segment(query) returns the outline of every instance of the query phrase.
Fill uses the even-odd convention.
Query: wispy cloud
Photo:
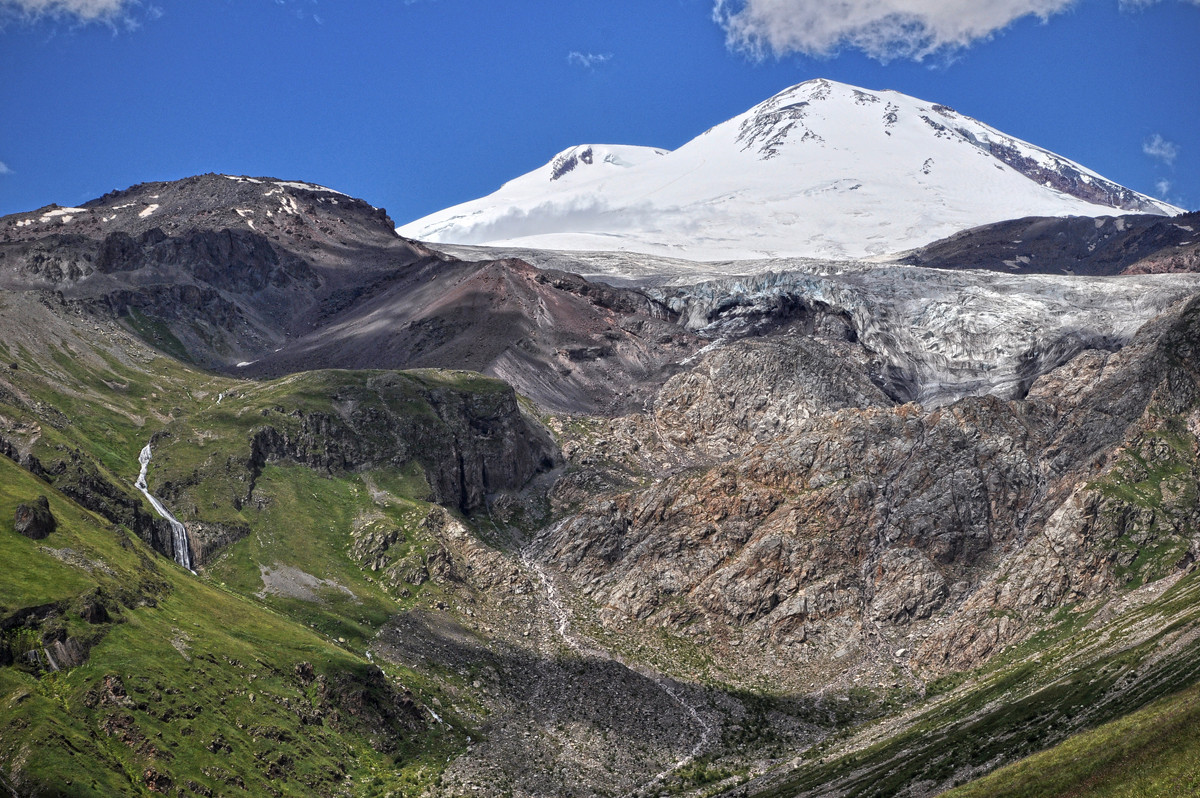
[[[1168,199],[1170,193],[1172,188],[1172,182],[1164,178],[1161,178],[1157,180],[1155,185],[1157,196],[1164,200]]]
[[[1143,142],[1142,150],[1147,155],[1172,166],[1179,153],[1179,146],[1174,143],[1163,138],[1161,134],[1156,133]]]
[[[0,176],[10,175],[13,174],[13,170],[9,167],[2,161],[0,161]]]
[[[932,54],[952,52],[989,37],[1019,19],[1033,15],[1044,21],[1073,4],[1074,0],[888,0],[843,0],[827,3],[811,0],[715,0],[713,19],[725,29],[729,47],[759,56],[801,53],[813,56],[829,56],[844,48],[855,48],[881,61],[905,58],[919,61]]]
[[[319,25],[324,25],[325,19],[314,11],[318,5],[317,0],[274,0],[275,5],[286,11],[291,12],[298,20],[305,21],[310,20]],[[405,6],[411,4],[410,2],[405,2]]]
[[[1119,5],[1122,11],[1131,11],[1140,10],[1150,6],[1158,4],[1162,0],[1119,0]],[[1200,5],[1200,0],[1181,0],[1184,2],[1189,2],[1196,5]]]
[[[611,53],[586,53],[575,51],[571,51],[567,57],[567,63],[589,69],[593,69],[600,65],[609,62],[613,57]]]
[[[43,17],[74,18],[84,22],[103,21],[111,22],[121,17],[133,6],[138,4],[133,0],[0,0],[0,12],[14,13],[31,19]]]

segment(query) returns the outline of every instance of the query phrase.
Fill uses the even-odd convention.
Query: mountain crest
[[[1024,216],[1101,216],[1115,211],[1172,215],[1182,210],[1130,190],[1066,158],[1006,134],[949,107],[892,91],[872,91],[820,78],[792,86],[671,152],[643,147],[588,144],[566,149],[541,168],[507,183],[497,193],[431,215],[398,228],[403,236],[436,242],[567,250],[620,250],[705,260],[775,257],[863,257],[906,251],[967,228]]]

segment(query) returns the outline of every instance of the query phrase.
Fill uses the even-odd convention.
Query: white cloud
[[[713,18],[725,29],[728,46],[757,55],[799,53],[815,56],[829,56],[844,47],[856,48],[882,61],[900,58],[919,60],[934,53],[952,51],[989,37],[1019,19],[1033,15],[1044,21],[1072,5],[1075,0],[856,0],[715,0]]]
[[[1168,197],[1172,188],[1172,183],[1166,179],[1161,178],[1156,181],[1155,187],[1157,194],[1160,198],[1166,200]]]
[[[612,59],[612,53],[606,53],[601,54],[591,53],[584,53],[576,51],[571,51],[568,55],[567,60],[569,64],[580,66],[586,69],[592,69],[609,61]]]
[[[0,12],[6,11],[18,13],[30,18],[46,16],[59,17],[74,17],[86,22],[103,20],[108,21],[114,20],[135,4],[135,0],[0,0]]]
[[[0,176],[8,175],[13,174],[13,170],[6,165],[3,161],[0,161]]]
[[[1133,11],[1140,10],[1159,3],[1162,0],[1119,0],[1119,5],[1122,11]],[[1193,4],[1200,5],[1200,0],[1181,0],[1184,2],[1190,2]]]
[[[1146,155],[1159,160],[1168,165],[1172,165],[1179,154],[1179,146],[1163,138],[1160,134],[1156,133],[1144,141],[1142,149]]]

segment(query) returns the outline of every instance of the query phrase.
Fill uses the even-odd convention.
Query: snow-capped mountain
[[[491,195],[438,212],[398,228],[400,235],[433,242],[566,250],[642,252],[701,260],[774,257],[861,257],[903,251],[977,225],[1025,216],[1111,215],[1116,211],[1174,214],[1182,210],[1123,187],[1070,160],[1007,135],[947,107],[891,91],[873,92],[823,79],[798,84],[672,151],[636,146],[581,145],[562,152],[545,166],[511,181]]]

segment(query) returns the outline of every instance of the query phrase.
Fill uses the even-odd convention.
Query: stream
[[[568,610],[560,598],[556,587],[544,568],[532,557],[531,546],[527,546],[521,553],[522,563],[536,575],[542,587],[555,620],[556,633],[569,648],[578,654],[596,656],[613,661],[650,679],[683,710],[699,733],[697,740],[688,753],[651,778],[647,783],[627,794],[626,798],[645,795],[661,784],[674,773],[690,764],[708,747],[715,730],[711,723],[700,714],[697,706],[692,703],[674,687],[666,676],[647,669],[631,667],[619,656],[615,656],[597,647],[587,646],[571,635]]]
[[[154,496],[149,492],[147,484],[147,476],[148,466],[152,457],[151,444],[147,443],[139,455],[140,472],[134,486],[142,492],[158,514],[168,522],[172,530],[174,558],[177,563],[194,574],[192,566],[189,540],[187,531],[184,525],[174,517],[166,507]]]

